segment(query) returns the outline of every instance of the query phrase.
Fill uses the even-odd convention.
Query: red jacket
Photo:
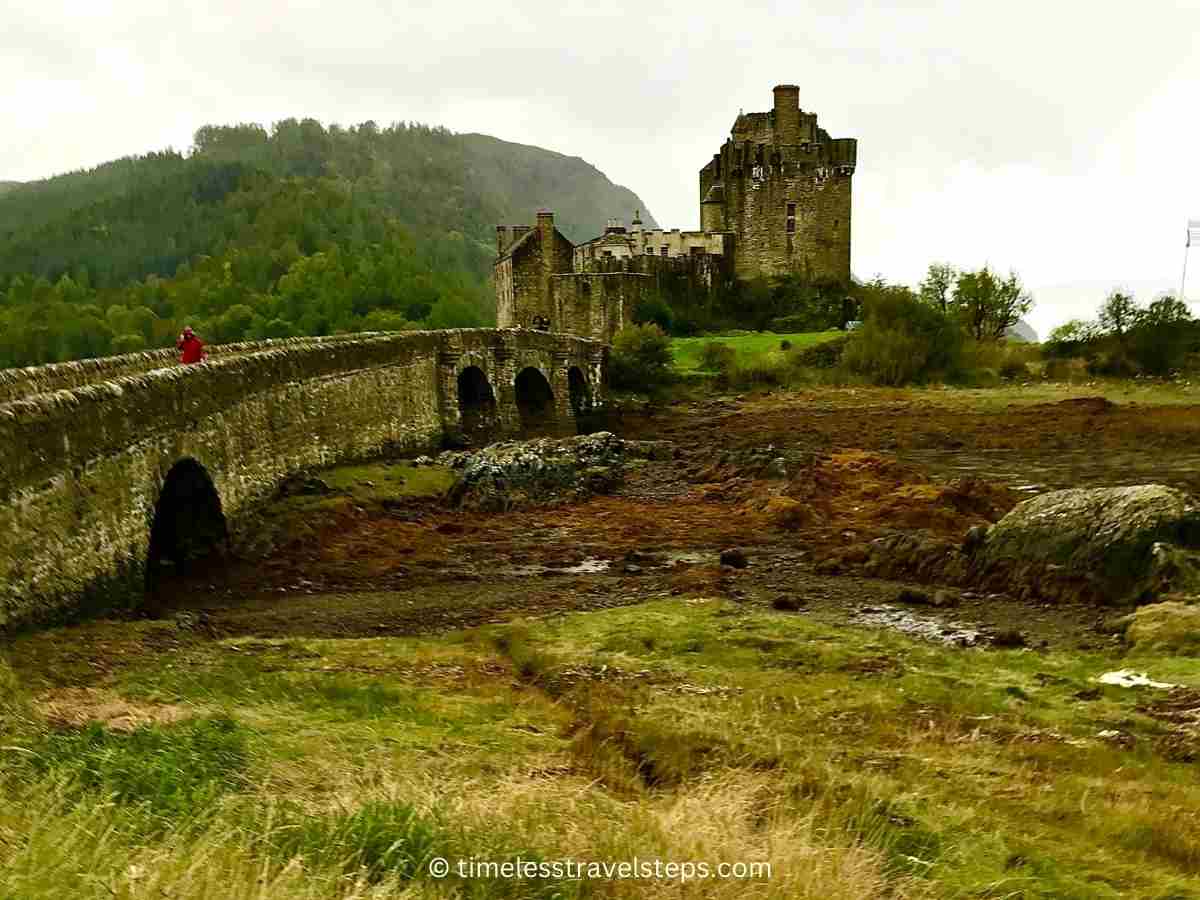
[[[181,337],[177,342],[177,347],[180,351],[180,362],[184,364],[188,364],[200,362],[204,357],[203,349],[204,345],[202,341],[193,335],[186,337]]]

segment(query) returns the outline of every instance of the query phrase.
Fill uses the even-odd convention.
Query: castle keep
[[[745,279],[792,274],[811,281],[850,282],[851,183],[856,163],[856,139],[833,139],[817,123],[817,114],[801,111],[797,85],[776,86],[771,111],[737,115],[728,140],[699,173],[700,231],[645,229],[636,213],[629,229],[611,220],[604,234],[576,247],[555,228],[552,212],[539,211],[535,226],[497,226],[497,259],[494,269],[499,327],[543,327],[606,341],[631,321],[637,301],[655,290],[664,276],[685,277],[691,285],[708,291],[732,278]]]

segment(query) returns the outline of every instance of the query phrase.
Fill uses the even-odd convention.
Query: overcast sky
[[[10,0],[0,20],[0,180],[28,180],[166,146],[187,150],[199,125],[310,116],[328,122],[416,120],[538,145],[585,159],[639,194],[664,227],[698,228],[697,171],[727,136],[737,111],[769,110],[773,84],[799,83],[801,102],[833,136],[860,140],[854,190],[853,270],[914,284],[931,260],[1017,270],[1040,302],[1031,320],[1041,333],[1072,315],[1091,313],[1111,285],[1127,284],[1144,293],[1178,286],[1187,217],[1200,217],[1200,1],[1053,0],[854,3],[845,0],[721,3],[528,2],[305,2],[117,0],[111,3]],[[1194,249],[1188,296],[1200,300],[1200,250]]]

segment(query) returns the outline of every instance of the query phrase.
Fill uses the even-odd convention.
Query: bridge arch
[[[155,504],[147,554],[147,586],[152,587],[163,564],[170,562],[181,575],[190,562],[210,555],[226,543],[229,535],[227,523],[218,491],[208,470],[194,457],[184,457],[173,464],[167,473]]]
[[[497,402],[494,390],[484,371],[477,365],[468,365],[459,372],[457,378],[457,397],[462,433],[469,438],[475,435],[486,434],[496,427],[497,421]]]
[[[549,380],[544,372],[537,366],[527,366],[517,373],[514,383],[515,398],[522,428],[534,427],[553,421],[555,417],[555,397]]]
[[[568,383],[570,406],[576,417],[585,416],[590,413],[593,403],[592,391],[583,370],[577,366],[571,366],[568,370]]]

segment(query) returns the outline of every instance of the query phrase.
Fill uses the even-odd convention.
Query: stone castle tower
[[[734,235],[735,273],[740,278],[791,273],[814,280],[828,280],[846,283],[850,281],[851,183],[856,163],[857,142],[853,139],[833,139],[818,126],[816,114],[801,111],[798,85],[775,86],[772,111],[738,115],[728,140],[699,173],[701,228],[705,231],[729,231]]]
[[[497,322],[500,327],[535,327],[590,336],[605,342],[632,320],[639,302],[662,291],[668,281],[709,296],[733,280],[792,274],[808,280],[850,283],[851,183],[856,161],[855,139],[833,139],[817,125],[817,115],[800,110],[798,86],[781,84],[774,89],[774,106],[770,112],[739,114],[726,143],[699,172],[701,230],[645,229],[636,212],[629,230],[613,219],[601,236],[575,246],[555,228],[552,211],[538,211],[536,225],[497,225],[497,255],[493,276],[497,299]]]

